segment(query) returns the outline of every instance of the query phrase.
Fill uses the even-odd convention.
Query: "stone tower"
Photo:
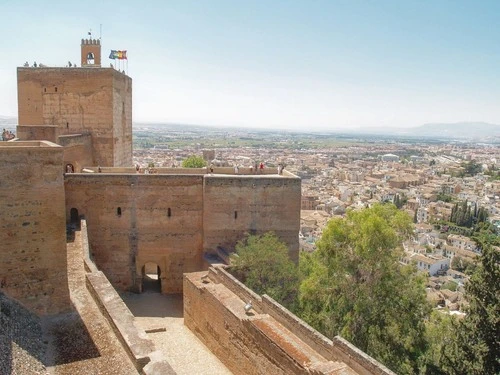
[[[46,140],[64,146],[64,164],[71,164],[77,173],[82,167],[95,165],[115,167],[132,166],[132,79],[125,74],[111,67],[101,67],[101,45],[98,39],[84,39],[81,44],[82,67],[19,67],[17,71],[18,87],[18,120],[17,135],[22,140]]]
[[[81,67],[101,67],[101,45],[99,39],[95,39],[89,38],[91,39],[81,39]]]

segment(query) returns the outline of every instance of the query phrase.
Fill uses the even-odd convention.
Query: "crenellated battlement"
[[[81,41],[81,45],[100,45],[100,39],[92,39],[94,38],[87,39],[83,39],[82,37]]]

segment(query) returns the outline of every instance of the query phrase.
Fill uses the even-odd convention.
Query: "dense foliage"
[[[457,224],[458,226],[471,227],[475,224],[482,223],[486,221],[488,217],[488,213],[486,209],[482,207],[477,208],[476,204],[474,209],[468,204],[467,200],[460,203],[456,203],[452,209],[450,220],[450,222]]]
[[[455,258],[454,263],[459,263],[465,272],[473,274],[466,287],[466,298],[469,304],[466,317],[461,320],[437,310],[431,312],[426,300],[423,275],[417,274],[414,266],[402,266],[398,261],[403,252],[399,247],[402,241],[412,234],[413,228],[410,217],[389,203],[358,211],[349,211],[344,219],[331,220],[317,243],[318,249],[315,253],[302,253],[298,267],[288,259],[287,247],[273,234],[249,237],[237,245],[238,256],[233,257],[232,272],[258,293],[266,293],[290,309],[328,337],[340,335],[399,374],[446,375],[471,374],[475,375],[500,374],[500,255],[497,245],[499,237],[489,223],[479,223],[475,238],[483,253],[477,264]],[[443,288],[456,288],[456,283],[448,283]]]
[[[299,279],[296,265],[290,259],[288,253],[288,247],[282,242],[278,238],[274,233],[270,232],[260,236],[250,235],[244,240],[239,242],[236,246],[236,255],[231,258],[231,272],[244,281],[247,286],[259,294],[266,294],[278,301],[293,311],[296,304]]]
[[[202,157],[194,155],[192,155],[187,158],[183,160],[182,165],[183,168],[202,168],[206,166],[207,164],[205,160]]]
[[[500,374],[500,251],[493,246],[485,245],[482,250],[481,261],[476,271],[466,286],[466,297],[469,303],[466,317],[455,326],[456,337],[449,349],[449,353],[445,362],[448,366],[450,374],[469,374],[473,375],[492,374]]]
[[[306,276],[301,285],[300,296],[301,314],[303,318],[320,331],[329,336],[340,335],[400,374],[416,373],[417,359],[425,349],[424,333],[425,329],[424,320],[430,311],[425,296],[424,281],[412,266],[401,266],[398,261],[402,253],[399,247],[402,239],[408,237],[412,231],[411,218],[391,204],[377,205],[365,210],[348,212],[345,218],[331,220],[317,244],[318,251],[300,260],[310,264],[300,266]]]

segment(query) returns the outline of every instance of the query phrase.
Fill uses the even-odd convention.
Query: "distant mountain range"
[[[479,139],[495,137],[500,137],[500,125],[491,124],[482,122],[460,122],[456,123],[431,123],[422,125],[415,128],[401,129],[398,133],[402,135],[409,135],[440,138],[466,138]]]
[[[11,130],[16,127],[17,123],[17,117],[5,116],[0,115],[0,133],[2,130],[2,128],[7,128],[7,129]]]

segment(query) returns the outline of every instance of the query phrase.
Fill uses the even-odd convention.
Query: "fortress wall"
[[[244,308],[246,301],[229,289],[226,283],[220,283],[210,277],[206,279],[206,272],[185,274],[184,283],[184,323],[234,374],[313,374],[317,375],[338,374],[352,375],[356,374],[344,363],[323,356],[296,336],[294,331],[276,321],[273,316],[252,309],[246,312]]]
[[[132,79],[124,74],[114,70],[113,75],[113,134],[115,141],[114,166],[132,166]]]
[[[51,125],[18,125],[16,130],[17,134],[16,135],[19,139],[23,141],[40,140],[45,140],[56,143],[58,138],[59,130],[57,126]]]
[[[259,347],[264,342],[257,342],[249,334],[248,330],[243,323],[243,320],[248,318],[243,311],[244,302],[221,290],[221,294],[217,294],[218,289],[214,291],[216,287],[213,283],[207,284],[207,288],[198,281],[205,272],[198,272],[185,275],[184,288],[184,323],[207,347],[213,354],[217,356],[233,374],[289,374],[295,372],[286,372],[270,360],[266,354],[260,351],[269,349],[269,346]],[[221,303],[217,296],[225,302]]]
[[[20,302],[25,306],[38,314],[53,314],[71,310],[67,277],[64,188],[62,171],[63,155],[63,148],[49,142],[3,142],[0,147],[0,229],[2,236],[0,243],[0,288],[4,293]]]
[[[65,179],[67,218],[71,216],[71,209],[75,207],[80,215],[86,215],[91,252],[96,264],[116,287],[123,289],[141,289],[142,268],[146,262],[155,262],[161,268],[162,288],[163,293],[177,293],[182,291],[182,273],[201,269],[202,261],[202,176],[144,175],[120,175],[98,173],[94,174],[66,174]],[[167,215],[170,207],[170,217]],[[120,216],[117,209],[121,210]]]
[[[94,164],[92,157],[92,139],[90,134],[79,134],[75,135],[70,135],[60,136],[58,143],[64,147],[64,167],[67,164],[72,164],[75,172],[79,172],[86,165],[90,165]]]
[[[212,267],[206,272],[193,273],[185,275],[184,286],[184,313],[185,323],[235,374],[258,373],[305,373],[326,374],[338,373],[368,375],[372,374],[383,375],[395,375],[393,372],[345,340],[338,336],[331,341],[267,295],[258,296],[221,267]],[[259,359],[261,367],[269,361],[278,368],[271,372],[270,368],[263,367],[260,372],[254,364],[252,368],[247,364]],[[243,307],[250,300],[253,306],[249,314],[245,314]],[[318,362],[317,368],[314,363],[308,363],[307,359],[315,358]],[[265,358],[259,358],[260,353],[265,353]],[[340,372],[329,372],[334,369]],[[285,327],[280,330],[279,325]]]
[[[296,177],[285,177],[276,175],[264,176],[241,176],[205,175],[204,180],[204,246],[204,251],[210,253],[216,253],[216,248],[220,246],[228,250],[232,250],[238,241],[242,239],[245,232],[259,234],[272,231],[289,246],[291,258],[297,262],[299,249],[298,238],[300,222],[301,180]]]
[[[96,164],[112,166],[115,161],[115,154],[121,138],[116,137],[114,127],[114,109],[115,91],[122,92],[120,88],[114,88],[115,81],[114,76],[119,73],[110,68],[93,68],[18,68],[18,95],[19,125],[57,125],[59,134],[92,133],[94,157]],[[126,152],[130,152],[129,156],[131,165],[131,138],[130,145],[125,145]],[[126,94],[130,104],[131,109],[131,92]],[[132,81],[127,77],[121,74],[123,81]],[[131,117],[127,118],[130,122],[131,129]],[[131,131],[127,137],[131,137]]]

